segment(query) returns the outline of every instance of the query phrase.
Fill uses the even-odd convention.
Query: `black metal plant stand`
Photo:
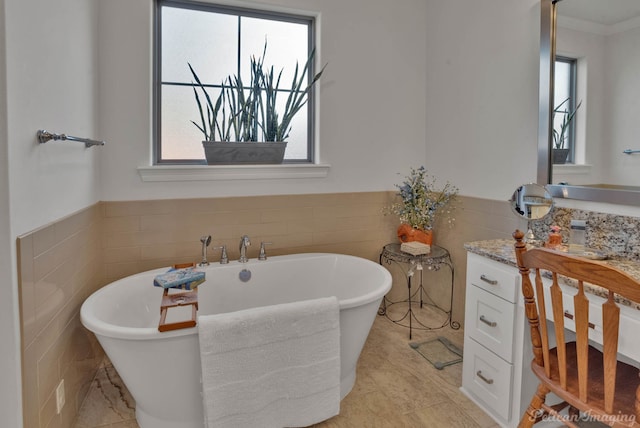
[[[440,329],[448,325],[454,329],[460,329],[460,324],[452,319],[454,275],[454,268],[448,250],[440,246],[432,245],[430,254],[414,255],[400,251],[400,244],[392,243],[384,246],[379,258],[380,265],[384,262],[389,265],[395,263],[402,268],[407,267],[404,272],[407,279],[408,295],[406,300],[392,301],[385,296],[379,309],[378,314],[386,317],[394,323],[409,328],[409,338],[412,339],[412,329],[433,330]],[[432,271],[439,271],[444,266],[448,267],[451,273],[451,288],[450,305],[448,309],[441,308],[429,296],[423,282],[423,273],[425,269]],[[417,318],[413,305],[418,303],[420,308],[425,304],[435,308],[447,315],[446,320],[441,325],[429,326],[425,324]],[[400,318],[392,319],[386,311],[389,306],[401,303],[408,303],[408,309]],[[414,291],[413,284],[417,272],[420,280],[418,286]]]

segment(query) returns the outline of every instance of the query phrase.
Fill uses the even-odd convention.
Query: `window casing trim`
[[[157,165],[138,167],[138,173],[143,182],[167,182],[190,181],[203,181],[267,179],[314,179],[327,177],[331,166],[327,164],[285,164],[281,165],[218,165],[214,166],[202,165]]]

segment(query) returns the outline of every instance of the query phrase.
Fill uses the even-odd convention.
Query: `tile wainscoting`
[[[268,255],[304,252],[334,252],[355,255],[376,261],[383,245],[396,240],[397,219],[383,215],[383,208],[393,202],[395,191],[373,192],[137,201],[105,201],[17,238],[22,338],[24,427],[71,427],[89,386],[103,359],[103,354],[94,337],[80,325],[79,308],[87,296],[106,283],[139,272],[180,262],[201,260],[201,235],[213,235],[211,246],[226,245],[231,261],[238,258],[239,236],[246,234],[251,237],[250,258],[256,258],[261,241],[272,242],[267,248]],[[454,228],[436,225],[436,243],[450,250],[455,270],[453,319],[463,324],[466,257],[463,242],[508,237],[516,227],[527,227],[512,214],[507,202],[460,196]],[[60,415],[56,413],[55,389],[63,378],[65,382],[66,403]],[[209,248],[209,261],[217,262],[221,253]]]
[[[355,255],[376,261],[382,245],[394,237],[395,218],[382,215],[382,208],[391,203],[393,192],[372,192],[366,193],[268,196],[122,202],[103,202],[104,216],[104,258],[106,280],[110,281],[138,272],[179,262],[201,261],[201,235],[212,235],[212,241],[208,253],[209,262],[219,262],[220,252],[210,248],[226,244],[230,262],[239,258],[239,243],[241,235],[249,235],[252,244],[246,253],[249,258],[257,257],[261,242],[272,242],[267,247],[267,255],[273,255],[306,252],[334,252]]]
[[[99,203],[86,209],[19,237],[17,243],[21,333],[23,424],[25,428],[50,427],[71,427],[86,395],[97,368],[105,356],[94,336],[80,324],[79,311],[82,302],[105,283],[102,266],[102,208]],[[56,388],[63,378],[66,404],[57,415]]]

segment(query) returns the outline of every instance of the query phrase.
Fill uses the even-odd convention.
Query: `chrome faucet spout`
[[[246,257],[246,253],[247,247],[251,245],[250,239],[247,235],[243,235],[241,238],[239,246],[240,256],[239,261],[240,263],[244,263],[248,262],[248,258]]]
[[[269,242],[261,242],[259,253],[258,260],[262,261],[267,260],[267,257],[265,247],[266,245],[270,245],[273,243]]]
[[[227,254],[226,245],[221,245],[223,246],[214,247],[214,249],[221,249],[220,264],[228,264],[229,262],[228,256]]]

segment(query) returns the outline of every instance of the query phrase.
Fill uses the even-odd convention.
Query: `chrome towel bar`
[[[627,149],[622,152],[625,154],[629,154],[627,155],[633,154],[640,153],[640,150],[637,150]]]
[[[43,144],[51,140],[64,140],[81,142],[85,144],[85,147],[100,146],[105,145],[105,141],[101,141],[71,136],[64,134],[57,134],[51,133],[45,130],[39,130],[37,133],[37,137],[40,144]]]

